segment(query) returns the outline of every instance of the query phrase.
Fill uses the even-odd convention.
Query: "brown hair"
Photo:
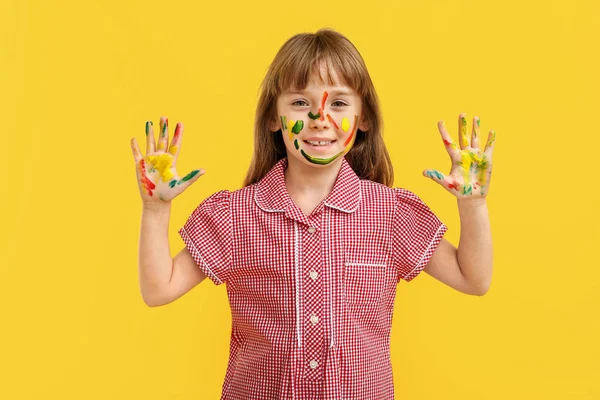
[[[329,84],[334,84],[331,74],[332,69],[336,71],[338,76],[357,92],[363,102],[363,116],[368,125],[368,132],[357,131],[356,138],[353,146],[345,157],[354,171],[360,178],[374,181],[389,186],[393,185],[393,167],[382,137],[382,120],[377,95],[363,59],[353,44],[343,35],[330,29],[321,29],[314,33],[304,33],[293,36],[281,47],[270,66],[262,83],[255,118],[255,143],[253,157],[244,182],[244,186],[256,183],[265,176],[275,163],[286,156],[286,150],[280,130],[274,134],[269,128],[271,121],[278,119],[276,112],[276,102],[279,95],[290,88],[305,89],[312,74],[319,69],[323,62],[327,66]]]

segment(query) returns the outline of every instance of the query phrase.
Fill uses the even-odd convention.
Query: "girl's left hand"
[[[467,135],[467,122],[465,113],[460,113],[459,118],[459,138],[460,150],[454,143],[446,129],[444,121],[438,121],[438,128],[452,162],[452,166],[449,175],[445,175],[436,170],[423,170],[423,175],[432,179],[441,185],[459,199],[467,199],[484,198],[489,191],[492,169],[492,157],[493,145],[496,135],[495,131],[490,130],[484,151],[479,148],[479,129],[480,121],[478,116],[474,117],[472,133],[470,140]]]

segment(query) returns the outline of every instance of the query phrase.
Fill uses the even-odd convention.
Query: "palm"
[[[444,122],[440,120],[438,127],[447,150],[453,163],[449,174],[445,175],[436,170],[424,170],[423,175],[429,177],[440,184],[458,198],[478,198],[485,197],[489,191],[492,169],[492,152],[496,134],[493,130],[489,132],[487,143],[483,152],[479,147],[479,117],[474,117],[471,139],[469,140],[467,133],[467,122],[464,114],[459,114],[459,138],[460,148],[457,147],[446,130]]]
[[[153,127],[151,122],[146,123],[147,151],[146,156],[142,156],[136,141],[132,138],[132,148],[137,167],[138,183],[142,200],[146,202],[159,201],[170,201],[181,193],[202,175],[203,170],[194,170],[181,179],[177,173],[175,166],[180,149],[183,130],[183,125],[178,123],[171,144],[168,143],[168,120],[163,117],[160,121],[160,130],[157,149],[155,145]]]

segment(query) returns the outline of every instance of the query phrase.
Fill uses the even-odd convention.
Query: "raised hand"
[[[459,138],[460,150],[454,143],[446,129],[444,121],[438,121],[438,128],[452,162],[452,166],[449,174],[445,175],[436,170],[424,170],[423,175],[434,180],[459,199],[476,198],[484,198],[489,191],[492,169],[492,156],[493,146],[496,136],[495,131],[490,130],[484,151],[479,148],[479,132],[480,122],[479,117],[474,117],[472,133],[470,140],[467,134],[467,125],[466,114],[462,113],[459,116]]]
[[[160,117],[160,130],[157,149],[155,145],[153,126],[151,121],[146,122],[146,135],[147,141],[146,156],[142,156],[135,137],[131,139],[131,146],[136,164],[136,173],[142,201],[146,203],[170,201],[182,192],[199,178],[205,171],[201,169],[192,171],[181,179],[178,174],[175,167],[181,146],[183,131],[183,124],[177,123],[172,142],[168,144],[168,121],[167,117]]]

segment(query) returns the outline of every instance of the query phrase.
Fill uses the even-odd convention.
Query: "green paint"
[[[161,131],[161,136],[164,137],[166,136],[167,128],[167,123],[164,123],[163,126],[162,133]]]
[[[463,186],[463,193],[464,195],[468,194],[472,194],[472,187],[470,184],[468,185]]]
[[[169,186],[172,188],[177,184],[177,180],[175,179],[169,182]]]
[[[336,155],[326,159],[313,157],[305,153],[304,150],[300,149],[301,154],[310,162],[316,164],[325,165],[330,163],[344,153],[343,151],[337,154]]]
[[[191,179],[200,172],[198,171],[200,170],[194,170],[182,178],[180,182],[185,182]]]
[[[298,119],[292,128],[292,133],[297,134],[301,133],[300,132],[303,128],[303,121]]]
[[[429,176],[432,177],[432,175],[435,175],[436,178],[440,180],[442,180],[444,179],[444,175],[440,173],[436,170],[434,170],[430,172]]]
[[[281,118],[282,129],[285,131],[287,130],[286,117],[284,116],[279,117]]]
[[[488,147],[491,147],[494,142],[496,138],[496,132],[493,132],[490,136],[489,140],[488,141]]]
[[[309,111],[308,116],[313,120],[319,119],[320,117],[320,113],[315,114],[311,114],[313,113]]]
[[[467,121],[465,117],[461,117],[462,124],[465,126],[467,125]]]
[[[477,126],[480,127],[480,119],[478,119],[477,122]]]
[[[294,141],[295,148],[298,149],[299,149],[299,146],[298,141],[296,138]]]
[[[146,126],[146,136],[148,136],[150,129],[151,125],[152,127],[152,123],[151,121],[147,121]]]

